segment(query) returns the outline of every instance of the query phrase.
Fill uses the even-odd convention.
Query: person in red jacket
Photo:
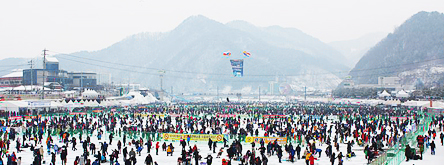
[[[156,155],[158,155],[158,151],[160,146],[158,141],[156,144]]]
[[[309,158],[310,165],[314,165],[314,160],[315,160],[312,154],[311,155]]]

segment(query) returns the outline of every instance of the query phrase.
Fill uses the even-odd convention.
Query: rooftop
[[[23,70],[21,69],[15,69],[13,70],[12,71],[12,72],[6,75],[2,76],[2,78],[6,78],[19,77],[23,77]]]
[[[56,63],[60,62],[54,57],[46,57],[46,62],[51,62]]]

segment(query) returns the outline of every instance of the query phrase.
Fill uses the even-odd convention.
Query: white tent
[[[84,106],[91,107],[95,107],[99,106],[99,103],[97,101],[93,100],[89,100],[85,102]]]
[[[91,105],[95,107],[97,107],[101,105],[96,101],[98,100],[93,100],[92,102],[91,100]]]
[[[158,101],[156,97],[155,97],[150,93],[148,93],[146,97],[145,95],[145,99],[146,99],[148,103],[153,103],[157,101]]]
[[[429,101],[408,101],[404,103],[401,105],[406,106],[418,106],[416,107],[422,106],[426,104],[429,104]]]
[[[129,102],[125,101],[123,101],[124,103],[132,105],[148,104],[157,101],[157,99],[151,94],[149,94],[146,96],[145,97],[138,92],[129,92],[128,94],[123,97],[131,98]]]
[[[379,93],[379,97],[382,98],[386,97],[391,96],[385,89],[380,95]]]
[[[394,106],[402,104],[401,103],[401,101],[396,99],[394,100],[388,100],[383,103],[386,105],[390,105]]]
[[[62,103],[55,101],[51,101],[50,106],[52,108],[60,108],[64,106]]]
[[[100,103],[100,106],[105,107],[111,106],[110,105],[110,101],[106,100],[102,100]]]
[[[28,103],[24,101],[5,101],[1,103],[0,104],[0,110],[15,112],[18,112],[20,108],[26,108],[28,107]]]
[[[99,95],[96,91],[92,90],[88,90],[88,88],[86,91],[82,93],[82,98],[87,99],[97,99]]]
[[[396,97],[401,98],[405,98],[409,96],[410,95],[403,90],[399,91],[396,95]]]

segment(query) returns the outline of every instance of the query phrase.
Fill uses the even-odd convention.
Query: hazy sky
[[[165,32],[173,29],[189,16],[201,14],[211,19],[224,23],[234,20],[243,20],[259,26],[268,26],[274,25],[297,28],[325,42],[353,39],[372,32],[391,32],[411,16],[420,11],[435,11],[444,12],[444,0],[371,0],[272,0],[265,1],[257,0],[161,0],[157,1],[149,0],[76,0],[72,1],[58,0],[1,0],[0,5],[0,59],[11,57],[32,57],[39,56],[44,48],[58,52],[69,53],[84,50],[92,51],[102,49],[130,35],[141,32]]]

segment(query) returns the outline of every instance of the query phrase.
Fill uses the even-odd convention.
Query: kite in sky
[[[227,51],[229,52],[223,52],[223,55],[226,56],[231,56],[231,52]]]
[[[243,53],[246,57],[250,57],[251,53],[247,52],[248,51],[243,51]]]

